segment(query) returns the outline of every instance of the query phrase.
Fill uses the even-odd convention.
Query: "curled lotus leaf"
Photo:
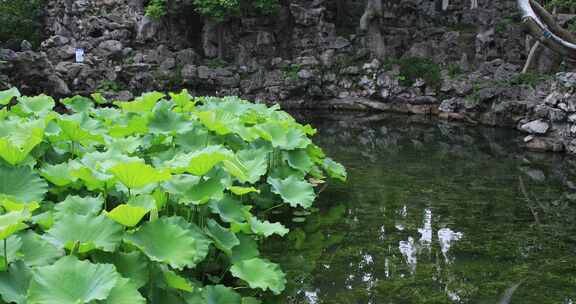
[[[243,280],[248,283],[250,287],[255,289],[258,288],[264,290],[269,290],[276,294],[280,294],[285,289],[286,279],[284,274],[278,265],[267,260],[259,258],[251,258],[253,259],[244,260],[234,263],[230,270],[233,276]]]
[[[169,170],[159,170],[151,166],[141,162],[131,162],[129,163],[120,163],[113,167],[109,170],[123,185],[130,189],[138,189],[143,188],[151,184],[169,180],[171,177]]]

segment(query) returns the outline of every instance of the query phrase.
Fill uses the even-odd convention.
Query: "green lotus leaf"
[[[69,165],[66,163],[63,163],[54,165],[46,164],[39,170],[40,175],[53,184],[60,187],[68,185],[76,181],[78,179],[71,175]]]
[[[241,296],[231,288],[221,285],[212,285],[206,286],[203,290],[203,297],[206,304],[241,304]]]
[[[5,258],[3,250],[0,250],[0,272],[6,271],[8,265],[6,265],[6,260],[10,264],[15,261],[21,259],[20,251],[22,247],[23,242],[21,237],[17,234],[14,234],[6,239],[6,256]]]
[[[244,173],[246,175],[246,179],[240,181],[247,182],[253,184],[258,182],[263,175],[267,173],[268,167],[268,150],[264,148],[260,148],[256,149],[252,149],[242,150],[237,153],[238,160],[241,161],[242,165],[246,170]]]
[[[228,134],[232,132],[231,126],[240,123],[239,119],[231,113],[222,111],[204,111],[198,112],[196,114],[202,124],[209,130],[219,135],[224,135]]]
[[[149,118],[146,116],[139,116],[135,115],[133,116],[128,116],[128,120],[123,124],[116,124],[109,128],[109,132],[110,136],[119,138],[134,135],[141,134],[145,134],[148,132],[148,128]]]
[[[106,104],[109,102],[100,94],[102,93],[95,93],[91,94],[92,99],[98,104],[103,105],[101,104]]]
[[[105,179],[98,178],[101,176],[97,174],[89,168],[84,166],[71,164],[70,175],[82,181],[88,190],[92,191],[100,189],[104,189],[106,185]]]
[[[56,121],[61,130],[61,132],[56,136],[52,136],[50,140],[57,141],[63,141],[79,143],[86,148],[92,144],[103,144],[105,143],[102,135],[93,133],[82,127],[78,121],[71,119],[60,119]],[[91,128],[90,130],[95,130]]]
[[[236,186],[233,186],[229,187],[229,189],[233,194],[241,196],[250,193],[260,193],[260,190],[257,189],[253,187],[246,187]]]
[[[17,121],[8,121],[0,122],[0,156],[10,164],[15,165],[22,163],[36,146],[42,142],[44,134],[44,122],[36,120],[27,122]]]
[[[146,113],[150,113],[153,109],[157,102],[165,96],[163,93],[157,92],[151,92],[142,95],[141,97],[137,97],[135,101],[127,102],[114,102],[115,105],[119,107],[123,110],[127,112]]]
[[[119,244],[122,238],[122,226],[109,219],[105,215],[95,216],[88,216],[76,214],[67,214],[55,222],[54,226],[46,232],[47,239],[60,248],[65,248],[71,251],[77,242],[79,242],[78,253],[85,253],[95,249],[98,249],[109,252],[113,252]]]
[[[37,225],[44,230],[48,230],[49,229],[53,226],[54,222],[54,212],[51,210],[49,210],[33,216],[32,219],[32,223],[36,224]]]
[[[330,177],[338,179],[344,182],[346,181],[347,177],[347,173],[345,167],[340,164],[329,158],[325,158],[322,163],[322,168],[327,172]]]
[[[55,104],[54,100],[52,97],[42,94],[34,97],[22,96],[18,98],[18,104],[12,108],[12,112],[20,114],[33,114],[37,116],[44,116],[48,113],[54,108]]]
[[[155,221],[144,223],[136,232],[125,235],[125,241],[136,246],[140,249],[153,261],[167,264],[176,269],[181,269],[185,267],[192,268],[206,257],[209,249],[210,242],[199,229],[182,223],[176,216],[169,218],[161,218]]]
[[[223,199],[211,201],[209,206],[213,212],[219,214],[221,219],[226,222],[230,223],[235,222],[242,222],[246,221],[245,214],[245,206],[241,202],[236,200],[229,196],[225,196]]]
[[[234,247],[240,244],[240,242],[234,233],[227,229],[223,227],[217,222],[210,218],[207,223],[206,230],[206,234],[212,238],[216,247],[224,252],[229,255],[230,255]]]
[[[1,215],[0,216],[0,240],[4,240],[13,234],[24,229],[28,227],[24,222],[30,218],[28,211],[20,211],[16,212],[11,212]]]
[[[259,300],[253,297],[243,297],[242,300],[242,304],[261,304],[263,303]]]
[[[64,251],[57,248],[42,238],[36,233],[32,231],[27,231],[21,235],[22,243],[21,251],[22,253],[22,259],[27,266],[32,267],[43,266],[51,264],[60,257],[64,255]]]
[[[109,171],[123,184],[130,189],[139,189],[152,184],[163,181],[168,181],[171,177],[169,170],[159,170],[147,164],[139,162],[131,162],[129,163],[122,163],[112,167]]]
[[[312,142],[310,140],[302,130],[293,127],[289,125],[283,124],[280,122],[268,122],[266,123],[255,126],[255,129],[262,138],[271,142],[273,147],[288,150],[300,149],[304,148]]]
[[[236,246],[232,249],[231,259],[232,263],[236,263],[241,261],[250,259],[255,258],[260,256],[260,253],[258,249],[258,245],[256,241],[251,237],[243,233],[238,233],[237,236],[240,242],[240,244]]]
[[[0,272],[0,295],[3,300],[9,303],[25,304],[27,303],[26,298],[28,289],[30,284],[31,274],[30,269],[21,261],[10,264],[8,271]]]
[[[21,94],[17,88],[10,88],[10,89],[2,91],[0,91],[0,105],[7,105],[13,98],[22,96],[21,95]]]
[[[146,195],[148,194],[144,195],[138,195],[131,197],[127,203],[127,204],[131,206],[138,207],[145,209],[146,211],[150,211],[154,209],[158,209],[158,206],[156,202],[156,198],[152,195]]]
[[[232,154],[230,151],[220,146],[210,146],[198,151],[185,155],[179,155],[171,161],[167,162],[171,167],[175,169],[177,173],[182,173],[186,172],[194,175],[201,176],[206,174],[215,166],[219,163],[230,158]]]
[[[271,223],[267,221],[261,221],[254,217],[249,220],[251,229],[255,234],[262,235],[268,237],[274,234],[279,234],[277,235],[283,236],[290,231],[280,223]]]
[[[189,292],[193,291],[194,287],[188,280],[174,272],[164,265],[159,265],[165,282],[167,286],[176,289]]]
[[[184,174],[175,176],[171,181],[164,184],[164,187],[168,193],[176,195],[180,204],[190,204],[199,205],[207,203],[211,199],[218,199],[222,197],[225,188],[220,179],[216,177],[208,178],[207,179],[191,175]]]
[[[99,303],[106,304],[147,304],[146,299],[142,296],[138,290],[137,286],[130,280],[125,278],[118,278],[117,282],[110,292],[108,297],[104,301],[100,301]]]
[[[181,93],[175,94],[177,93],[169,93],[170,98],[171,96],[171,101],[172,101],[176,104],[177,108],[173,110],[176,112],[190,112],[194,111],[196,102],[188,92],[186,89],[182,89]]]
[[[233,264],[230,270],[233,276],[243,280],[247,282],[251,288],[259,288],[265,291],[269,289],[275,294],[280,294],[285,288],[286,281],[285,276],[278,265],[267,260],[259,258],[252,258],[254,259],[243,260]]]
[[[80,96],[72,96],[74,97],[65,98],[60,100],[61,103],[64,104],[67,109],[77,113],[84,112],[88,111],[93,108],[93,103],[92,99],[86,97]]]
[[[268,177],[267,181],[272,187],[273,192],[281,196],[284,201],[294,207],[303,206],[301,207],[307,208],[311,207],[313,202],[315,199],[315,193],[311,184],[305,181],[299,179],[295,176],[290,176],[284,179]]]
[[[2,206],[7,212],[28,210],[26,211],[32,212],[40,207],[39,203],[38,202],[34,202],[22,203],[16,201],[10,197],[0,197],[0,206]]]
[[[241,182],[246,182],[250,179],[250,175],[249,168],[237,157],[233,157],[235,158],[228,159],[223,161],[224,167],[227,172],[238,179]]]
[[[150,131],[153,133],[162,134],[167,134],[184,133],[192,128],[192,124],[188,118],[185,115],[171,111],[170,106],[167,102],[160,102],[156,107],[152,118],[149,124]]]
[[[143,144],[141,138],[134,136],[130,136],[126,137],[119,137],[121,138],[109,137],[105,138],[107,142],[107,146],[109,151],[117,151],[121,153],[128,153],[130,154],[136,152]]]
[[[283,158],[288,162],[289,166],[302,172],[306,173],[310,172],[314,164],[313,160],[309,156],[306,150],[299,149],[297,150],[287,151],[283,153]]]
[[[132,227],[136,226],[149,211],[142,207],[137,206],[133,206],[126,204],[116,206],[112,211],[105,213],[107,217],[124,226],[128,227]]]
[[[88,216],[95,216],[101,212],[104,202],[103,196],[93,197],[89,196],[83,197],[72,195],[68,195],[65,200],[56,204],[54,208],[58,217],[65,217],[71,214],[74,214]]]
[[[89,303],[96,300],[103,300],[107,298],[121,277],[116,271],[113,265],[107,264],[93,264],[87,261],[81,261],[72,256],[67,256],[62,258],[52,265],[48,266],[39,267],[34,270],[32,275],[32,279],[28,293],[27,303],[32,304],[40,304]]]
[[[133,251],[128,253],[122,252],[106,253],[108,252],[97,251],[92,256],[93,262],[104,264],[113,264],[122,277],[129,279],[132,284],[137,288],[140,288],[146,285],[150,277],[149,261],[147,259],[140,251]]]

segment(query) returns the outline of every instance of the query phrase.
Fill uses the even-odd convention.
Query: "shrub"
[[[249,103],[235,97],[217,98],[192,98],[185,90],[178,94],[146,93],[132,102],[108,102],[97,93],[90,98],[77,96],[60,100],[66,114],[54,112],[55,101],[50,96],[22,97],[16,89],[0,92],[0,105],[4,105],[0,116],[0,237],[4,249],[0,258],[0,295],[5,302],[30,303],[149,303],[181,302],[194,303],[259,303],[254,297],[268,291],[277,294],[283,291],[286,282],[284,274],[278,265],[260,256],[257,242],[273,235],[285,235],[289,230],[280,223],[270,223],[265,210],[278,206],[306,209],[311,207],[316,195],[314,188],[327,176],[343,180],[347,175],[343,167],[327,157],[310,139],[316,131],[308,125],[300,125],[288,114],[275,107]]]
[[[35,46],[39,45],[42,39],[42,26],[41,22],[42,18],[42,8],[44,4],[44,0],[0,0],[0,41],[6,42],[12,40],[20,41],[21,40],[27,40]]]
[[[398,63],[400,67],[400,75],[404,77],[400,81],[403,86],[410,86],[419,78],[424,79],[427,85],[436,90],[440,88],[442,83],[440,66],[436,64],[427,58],[413,57],[401,58]]]

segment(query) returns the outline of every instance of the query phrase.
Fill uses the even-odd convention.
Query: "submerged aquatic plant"
[[[346,170],[328,157],[310,139],[316,132],[311,126],[298,124],[290,115],[277,108],[248,102],[235,97],[217,98],[193,98],[185,90],[178,94],[146,93],[134,101],[110,103],[97,94],[90,98],[78,96],[61,100],[67,113],[54,112],[55,101],[49,96],[23,97],[16,89],[0,92],[0,258],[0,303],[260,303],[257,299],[263,292],[282,293],[286,283],[285,275],[278,265],[260,256],[258,242],[273,235],[284,236],[289,230],[280,223],[271,223],[264,210],[277,207],[310,208],[316,196],[314,185],[327,178],[346,180]]]

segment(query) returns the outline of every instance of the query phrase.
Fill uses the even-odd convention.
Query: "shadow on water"
[[[419,117],[390,114],[368,115],[359,114],[325,115],[296,114],[299,120],[312,123],[320,131],[315,140],[329,154],[348,168],[349,180],[347,184],[331,184],[320,196],[317,210],[307,217],[304,223],[293,223],[288,239],[267,244],[263,251],[272,259],[281,263],[288,274],[289,288],[281,298],[271,299],[269,303],[372,303],[376,304],[395,303],[576,303],[576,197],[573,193],[576,160],[557,154],[540,154],[523,151],[515,141],[519,134],[509,130],[465,126]]]

